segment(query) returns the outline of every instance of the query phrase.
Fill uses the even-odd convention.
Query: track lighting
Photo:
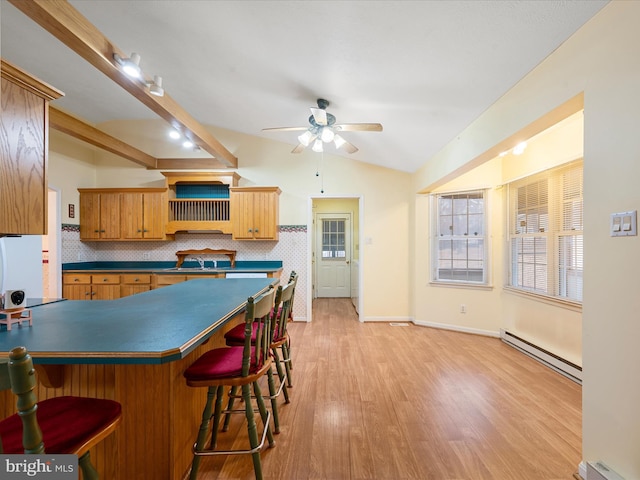
[[[133,78],[140,78],[142,74],[139,64],[140,62],[140,55],[134,52],[132,53],[130,58],[122,58],[119,54],[115,53],[113,55],[114,60],[120,65],[125,74]]]
[[[516,155],[520,155],[523,153],[527,146],[527,142],[525,141],[523,141],[516,145],[513,149],[513,154]]]
[[[164,95],[164,90],[162,86],[162,77],[158,76],[159,75],[154,75],[153,83],[152,81],[148,83],[150,93],[153,95],[161,97]]]

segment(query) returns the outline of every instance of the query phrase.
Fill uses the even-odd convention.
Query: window
[[[509,198],[510,286],[531,292],[579,302],[582,300],[583,265],[583,169],[581,160],[571,164],[546,171],[509,184]]]
[[[486,210],[485,191],[473,191],[435,195],[435,217],[436,221],[433,262],[433,281],[440,282],[472,283],[487,284],[487,244],[485,236],[486,228]]]
[[[343,259],[346,257],[345,241],[345,226],[346,222],[345,219],[338,219],[332,220],[322,219],[322,255],[323,259]]]

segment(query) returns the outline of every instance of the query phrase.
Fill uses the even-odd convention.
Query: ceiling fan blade
[[[338,148],[345,151],[350,154],[354,153],[358,151],[358,148],[356,147],[352,144],[342,139]]]
[[[303,126],[299,127],[281,127],[267,128],[263,128],[262,131],[301,131],[306,130],[310,127],[306,126],[302,127]]]
[[[333,125],[333,128],[338,131],[381,131],[384,129],[380,123],[343,123]]]
[[[318,125],[327,125],[327,115],[326,110],[319,108],[312,108],[314,107],[310,108],[310,109],[315,120]]]
[[[292,151],[291,153],[301,153],[306,147],[302,144],[298,144]]]

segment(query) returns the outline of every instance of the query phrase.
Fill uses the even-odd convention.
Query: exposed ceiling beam
[[[214,157],[213,159],[207,158],[158,158],[155,168],[149,166],[148,169],[170,170],[175,169],[216,169],[227,168],[227,166]]]
[[[139,164],[148,168],[156,168],[157,159],[138,149],[70,115],[50,106],[49,109],[49,124],[51,128],[61,132]]]
[[[115,53],[126,59],[126,55],[111,42],[86,18],[65,0],[7,0],[13,5],[91,64],[118,84],[162,118],[180,130],[201,148],[218,159],[226,167],[237,168],[237,158],[230,152],[197,121],[168,95],[158,97],[150,94],[145,83],[130,78],[120,71],[113,59]]]

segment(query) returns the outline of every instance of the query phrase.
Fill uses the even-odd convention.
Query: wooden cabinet
[[[121,205],[121,239],[165,239],[166,214],[167,200],[166,189],[158,189],[143,192],[137,191],[123,191],[120,193]]]
[[[151,290],[151,274],[135,274],[122,274],[120,281],[120,298]]]
[[[120,238],[120,197],[119,193],[100,191],[95,191],[84,189],[79,189],[80,195],[80,240],[114,240]]]
[[[161,274],[152,276],[152,285],[153,289],[159,288],[180,283],[186,281],[195,279],[210,278],[224,278],[226,274],[222,273],[217,273],[213,274],[194,274],[190,275],[182,274]]]
[[[48,102],[60,97],[62,93],[7,62],[0,60],[0,106],[0,130],[3,135],[0,144],[0,234],[27,234],[42,235],[47,233],[47,198],[48,194],[47,173],[48,149]]]
[[[165,231],[167,206],[166,189],[162,188],[153,188],[149,189],[141,188],[117,189],[113,188],[97,189],[90,189],[80,188],[80,239],[85,241],[116,240],[166,240]]]
[[[63,297],[70,300],[108,300],[120,298],[120,274],[63,274]]]
[[[281,190],[277,187],[231,187],[230,192],[230,203],[232,230],[232,239],[237,240],[278,240],[279,196]]]

